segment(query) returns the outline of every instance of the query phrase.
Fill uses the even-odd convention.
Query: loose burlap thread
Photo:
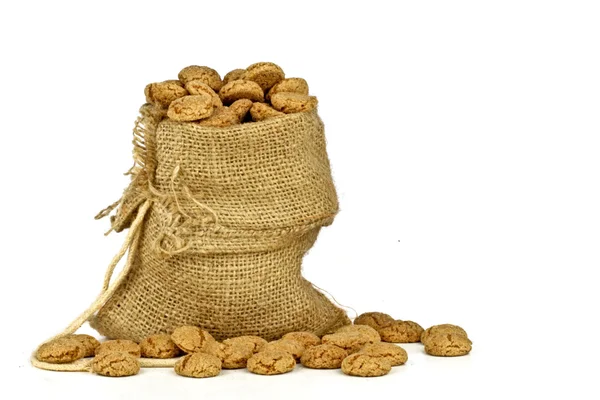
[[[326,151],[323,125],[316,112],[294,114],[258,123],[244,124],[223,129],[206,127],[163,119],[162,112],[145,104],[134,128],[134,166],[127,172],[133,178],[121,199],[99,213],[97,219],[117,211],[111,218],[111,230],[120,231],[130,229],[124,246],[108,268],[101,294],[95,303],[59,336],[75,332],[86,320],[103,336],[139,341],[154,333],[169,333],[178,326],[193,325],[207,329],[218,339],[243,335],[257,335],[269,340],[277,338],[290,331],[309,331],[322,335],[350,322],[345,312],[334,305],[300,274],[302,258],[314,243],[321,227],[331,224],[339,207]],[[118,261],[128,249],[129,253],[125,268],[111,285],[110,280]],[[68,370],[89,370],[88,360],[69,366],[57,366]],[[172,366],[172,362],[145,360],[142,366]],[[58,370],[53,366],[31,359],[35,366]]]

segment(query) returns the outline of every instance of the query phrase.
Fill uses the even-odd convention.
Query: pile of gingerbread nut
[[[410,343],[423,342],[425,353],[435,356],[463,356],[471,351],[472,343],[464,329],[458,326],[449,324],[435,325],[425,330],[416,322],[396,320],[388,314],[377,312],[368,312],[357,317],[352,325],[343,326],[334,332],[320,337],[310,332],[293,332],[285,334],[281,339],[269,342],[257,336],[243,336],[231,338],[219,342],[207,331],[195,326],[181,326],[170,335],[164,334],[151,335],[139,344],[130,340],[111,340],[101,343],[90,335],[69,335],[44,344],[36,352],[37,360],[50,363],[70,363],[85,357],[94,357],[91,366],[92,371],[103,376],[118,377],[136,375],[140,370],[139,357],[159,359],[171,359],[179,357],[174,366],[175,373],[185,377],[202,378],[217,376],[224,369],[238,369],[245,368],[250,372],[262,375],[276,375],[293,371],[299,361],[304,367],[315,369],[341,369],[346,375],[366,377],[382,376],[388,374],[393,367],[405,364],[408,359],[407,351],[394,343]]]
[[[178,75],[179,79],[148,84],[145,89],[146,101],[162,111],[170,120],[196,123],[201,126],[222,128],[247,122],[256,122],[279,117],[292,113],[305,112],[315,109],[317,105],[316,97],[310,96],[307,81],[301,78],[285,78],[285,72],[277,65],[270,62],[260,62],[251,65],[245,69],[235,69],[226,74],[223,79],[216,70],[206,66],[189,66],[181,70]]]

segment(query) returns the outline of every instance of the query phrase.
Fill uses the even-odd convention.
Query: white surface
[[[543,397],[598,398],[597,336],[600,199],[600,118],[599,5],[594,1],[316,2],[101,2],[3,2],[0,6],[2,144],[0,148],[3,286],[1,388],[13,398],[348,398],[390,396],[401,398],[538,398]],[[360,312],[379,310],[426,325],[448,322],[464,325],[475,343],[473,353],[466,358],[440,359],[425,356],[418,344],[407,346],[410,362],[382,379],[351,379],[338,372],[301,370],[279,377],[257,377],[242,371],[228,371],[216,379],[196,381],[176,377],[170,370],[147,370],[132,379],[108,379],[86,374],[53,373],[31,369],[26,358],[38,343],[63,328],[90,303],[99,290],[104,270],[125,235],[102,236],[108,222],[93,222],[94,213],[119,197],[128,180],[121,174],[131,166],[131,129],[147,83],[175,77],[181,67],[191,64],[211,65],[222,73],[263,60],[276,61],[291,76],[304,76],[319,99],[342,210],[336,222],[323,233],[305,261],[305,276]]]

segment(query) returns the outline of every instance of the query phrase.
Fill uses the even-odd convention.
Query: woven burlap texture
[[[226,128],[212,128],[164,119],[158,110],[146,105],[142,109],[134,133],[134,167],[130,170],[132,181],[121,200],[102,212],[98,217],[106,216],[116,207],[116,215],[111,217],[112,229],[118,231],[128,228],[142,204],[151,203],[141,225],[137,248],[130,248],[132,266],[128,275],[105,304],[90,321],[92,326],[107,337],[140,341],[151,334],[168,333],[181,325],[196,325],[208,330],[219,340],[242,335],[258,335],[268,340],[278,338],[289,331],[309,331],[321,335],[349,322],[345,312],[334,305],[301,275],[301,263],[304,255],[313,245],[322,226],[330,225],[339,208],[326,150],[323,124],[316,112],[300,113],[256,123],[243,124]]]

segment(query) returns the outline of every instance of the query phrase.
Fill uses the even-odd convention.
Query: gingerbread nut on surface
[[[183,326],[174,330],[171,336],[172,341],[184,352],[188,353],[192,353],[204,351],[209,346],[213,345],[216,341],[209,332],[195,326]]]
[[[84,350],[84,357],[91,357],[95,355],[96,349],[100,346],[100,342],[97,339],[90,335],[84,334],[74,334],[64,337],[66,338],[74,340],[80,343]]]
[[[122,377],[136,375],[140,370],[139,360],[137,358],[126,352],[109,352],[96,355],[92,363],[92,371],[99,375],[111,377]]]
[[[220,344],[222,355],[223,369],[232,369],[245,368],[247,364],[248,359],[254,355],[254,344],[250,342],[238,341],[234,341],[232,342],[224,343]]]
[[[424,329],[418,324],[412,321],[406,321],[396,320],[394,323],[380,329],[379,332],[382,341],[394,343],[412,343],[419,342]]]
[[[439,333],[430,336],[425,344],[425,352],[430,355],[437,356],[447,357],[462,356],[468,354],[472,348],[472,342],[465,335],[454,333]]]
[[[290,353],[282,350],[270,350],[266,351],[261,351],[253,355],[247,362],[247,370],[253,373],[263,375],[274,375],[286,373],[292,371],[296,365],[296,361]]]
[[[356,353],[350,355],[343,360],[341,367],[342,371],[347,375],[363,377],[374,377],[386,375],[390,372],[391,368],[390,362],[384,358],[369,355],[360,353]]]
[[[291,332],[284,335],[281,339],[287,339],[294,340],[302,344],[305,349],[309,347],[314,346],[321,344],[321,340],[318,336],[311,332],[299,331],[301,332]]]
[[[258,83],[262,90],[265,92],[285,78],[284,71],[277,65],[271,62],[258,62],[247,67],[244,75],[244,79]]]
[[[227,339],[223,341],[223,345],[228,345],[234,343],[240,342],[241,343],[248,343],[252,344],[253,348],[253,353],[259,352],[268,342],[263,338],[256,336],[249,335],[245,336],[240,336],[232,338]]]
[[[84,346],[79,341],[68,338],[59,338],[43,344],[36,350],[36,357],[39,361],[56,364],[61,364],[73,362],[84,357],[85,353]]]
[[[221,360],[217,357],[211,354],[201,353],[192,353],[194,354],[189,354],[183,357],[175,364],[174,369],[177,374],[182,376],[196,378],[204,378],[217,376],[221,372],[222,364]]]
[[[365,335],[369,338],[369,342],[372,343],[380,342],[381,340],[379,333],[371,327],[366,325],[347,325],[339,328],[336,332],[337,333],[357,332],[361,334]]]
[[[192,121],[199,120],[210,117],[213,113],[213,104],[211,96],[204,93],[196,95],[189,95],[177,99],[170,104],[166,115],[171,119],[177,121]]]
[[[380,343],[368,344],[366,345],[358,352],[362,354],[366,354],[371,356],[384,358],[389,361],[392,366],[396,366],[400,365],[405,364],[408,359],[407,352],[401,347],[391,343],[387,343],[379,342]]]
[[[453,333],[458,335],[462,335],[468,337],[467,333],[464,329],[459,326],[451,324],[441,324],[439,325],[435,325],[428,328],[422,333],[420,339],[423,344],[425,344],[430,336],[442,333]]]
[[[177,357],[180,353],[180,350],[171,339],[170,335],[164,334],[156,334],[144,339],[140,344],[141,354],[142,357],[164,359]]]
[[[271,105],[277,110],[287,114],[291,113],[306,112],[316,109],[318,102],[316,96],[310,96],[297,93],[281,92],[271,95]]]
[[[369,343],[373,343],[370,337],[362,333],[356,331],[354,332],[337,332],[333,334],[323,336],[322,343],[327,344],[331,344],[339,347],[345,350],[350,354],[358,351],[364,346]]]
[[[287,339],[278,339],[280,340],[273,341],[266,344],[261,351],[278,350],[286,351],[293,356],[295,360],[299,361],[304,351],[304,346],[299,342],[295,340]]]
[[[347,351],[337,346],[330,344],[322,344],[318,345],[312,346],[305,350],[301,358],[302,365],[309,368],[318,369],[336,369],[341,367],[342,362],[348,355]]]
[[[124,352],[129,354],[135,357],[141,357],[141,350],[139,345],[131,340],[118,339],[116,340],[111,340],[101,343],[96,349],[96,355],[114,352]]]

